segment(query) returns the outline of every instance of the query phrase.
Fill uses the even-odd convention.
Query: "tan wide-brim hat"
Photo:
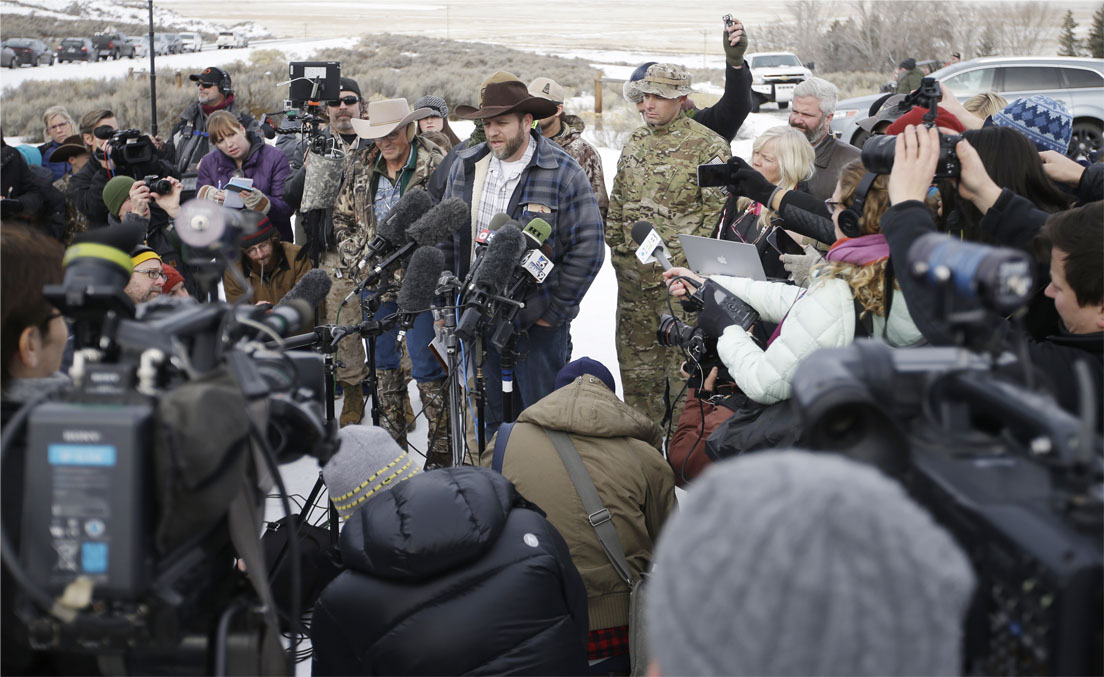
[[[369,139],[378,139],[386,137],[397,128],[409,125],[413,122],[436,114],[433,109],[427,107],[411,110],[410,105],[405,98],[399,98],[372,102],[368,106],[368,120],[354,118],[350,120],[355,131],[360,138]]]
[[[531,115],[536,119],[543,119],[555,115],[557,111],[557,104],[549,99],[530,95],[527,86],[520,80],[488,84],[483,93],[483,98],[479,109],[468,106],[458,106],[455,111],[457,117],[462,119],[479,120],[495,117],[512,112]]]

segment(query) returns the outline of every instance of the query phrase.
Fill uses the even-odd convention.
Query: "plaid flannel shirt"
[[[540,319],[553,326],[565,324],[578,315],[580,303],[602,264],[605,253],[603,225],[597,202],[586,174],[576,161],[560,147],[534,131],[529,132],[537,142],[533,158],[523,173],[505,212],[523,225],[535,218],[542,218],[552,226],[552,231],[545,244],[555,268],[531,296],[525,299],[526,307],[519,313],[517,322],[520,329],[526,329]],[[490,152],[486,142],[457,152],[442,199],[460,197],[471,205],[473,190],[482,190],[482,186],[473,186],[475,164]],[[463,229],[438,246],[446,253],[446,265],[463,279],[469,269],[472,234],[471,229]]]

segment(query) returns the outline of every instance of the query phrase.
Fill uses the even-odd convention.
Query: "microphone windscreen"
[[[74,236],[72,240],[72,244],[88,243],[105,245],[122,251],[128,255],[136,247],[144,241],[147,230],[138,224],[120,224],[105,228],[91,229]]]
[[[433,246],[443,241],[459,229],[468,227],[470,220],[470,206],[460,198],[450,198],[439,203],[427,212],[408,229],[408,237],[423,246]]]
[[[314,324],[316,304],[312,306],[307,300],[300,298],[295,298],[288,301],[285,296],[280,305],[286,308],[293,309],[298,314],[297,322],[293,322],[289,328],[289,335],[305,332],[313,328]]]
[[[493,216],[488,228],[491,231],[496,231],[504,225],[512,221],[511,217],[507,214],[503,213],[499,213]]]
[[[482,285],[496,293],[501,294],[515,269],[521,256],[526,250],[525,237],[517,227],[510,225],[506,225],[499,229],[484,254],[483,260],[473,278],[473,284]]]
[[[654,230],[654,226],[651,222],[645,221],[637,221],[633,226],[631,230],[631,237],[638,245],[642,244],[652,230]]]
[[[524,228],[523,233],[530,237],[535,242],[528,248],[538,248],[545,243],[551,232],[551,225],[542,218],[537,217],[531,220]]]
[[[418,188],[409,191],[403,195],[377,229],[378,235],[391,244],[400,244],[406,240],[409,228],[433,207],[433,200],[425,190]]]
[[[332,288],[332,280],[326,272],[317,268],[309,271],[294,285],[280,301],[278,305],[284,305],[296,300],[305,301],[312,309],[317,307],[326,297]]]
[[[445,253],[439,249],[431,246],[423,246],[415,250],[405,271],[404,280],[397,297],[397,305],[400,311],[411,312],[420,312],[429,308],[434,299],[438,280],[445,267]]]

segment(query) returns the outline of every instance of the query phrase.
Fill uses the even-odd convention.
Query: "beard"
[[[813,128],[808,128],[797,126],[794,127],[802,132],[810,144],[814,145],[825,135],[829,122],[826,115],[824,116],[819,124]]]
[[[523,129],[521,133],[516,137],[506,139],[504,144],[500,149],[496,150],[492,147],[492,152],[497,159],[501,160],[507,160],[515,154],[521,147],[523,143],[527,143],[528,139],[528,135],[527,131]]]
[[[340,134],[352,134],[356,132],[351,124],[351,116],[335,116],[331,123],[332,128]]]

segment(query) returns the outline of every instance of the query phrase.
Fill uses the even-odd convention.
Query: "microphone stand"
[[[486,394],[483,367],[486,357],[486,353],[481,333],[476,339],[476,353],[480,357],[476,367],[476,378],[475,383],[477,412],[476,431],[477,447],[481,456],[486,443],[485,437],[486,433],[485,424]]]
[[[500,363],[503,423],[509,423],[514,422],[517,415],[514,410],[514,386],[515,382],[514,373],[517,354],[514,348],[515,343],[513,335],[500,352]]]
[[[462,400],[460,340],[456,333],[457,323],[457,309],[446,305],[446,311],[442,313],[444,323],[442,328],[443,340],[446,350],[448,381],[449,432],[453,466],[462,466],[466,442],[464,435],[464,421],[460,405]],[[459,288],[460,281],[450,272],[444,272],[436,291],[438,295],[446,295],[453,296]]]

